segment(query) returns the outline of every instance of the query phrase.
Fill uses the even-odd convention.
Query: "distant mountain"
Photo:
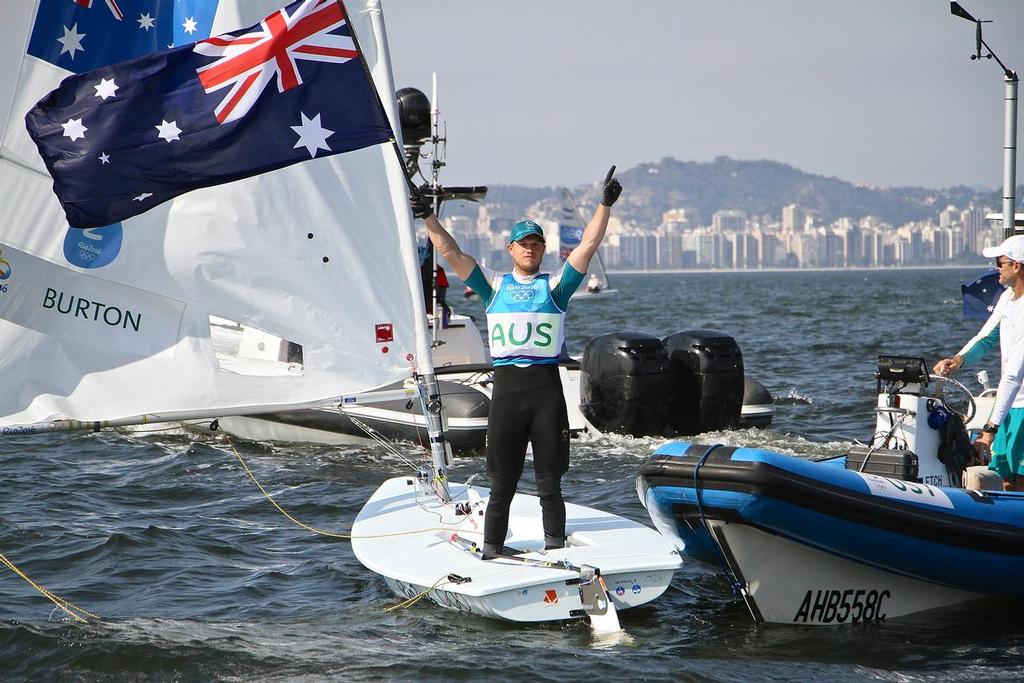
[[[657,163],[642,164],[617,174],[625,189],[615,212],[621,218],[650,228],[658,225],[664,212],[674,208],[689,208],[697,211],[700,224],[710,224],[712,215],[721,209],[739,209],[749,216],[765,215],[780,219],[783,206],[794,203],[817,211],[821,222],[827,223],[844,216],[856,220],[870,215],[896,226],[912,221],[936,218],[938,212],[950,204],[964,209],[971,203],[999,210],[1001,202],[1001,190],[985,191],[963,186],[938,190],[914,187],[882,188],[860,186],[835,178],[806,173],[786,164],[764,160],[751,161],[719,157],[710,162],[688,162],[666,158]],[[510,212],[513,216],[524,215],[532,208],[550,209],[557,200],[556,189],[498,185],[491,187],[485,203],[503,205],[501,213]],[[592,207],[599,199],[596,184],[573,189],[578,201]],[[446,207],[446,214],[476,215],[476,205]]]

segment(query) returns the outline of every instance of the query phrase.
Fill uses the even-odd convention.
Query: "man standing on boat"
[[[622,192],[612,166],[603,182],[602,201],[584,230],[580,244],[572,251],[560,270],[552,274],[539,272],[545,249],[543,229],[532,220],[522,220],[512,228],[507,247],[513,262],[512,272],[496,273],[477,264],[475,258],[463,252],[453,237],[443,228],[422,196],[415,192],[412,199],[414,214],[425,219],[428,235],[438,253],[449,263],[458,277],[481,296],[487,315],[489,340],[494,372],[486,450],[491,489],[485,516],[483,556],[485,560],[502,554],[509,521],[509,509],[523,471],[528,441],[532,446],[536,484],[541,505],[546,549],[561,548],[565,543],[565,506],[561,491],[561,478],[569,466],[569,433],[567,413],[557,365],[565,337],[564,322],[569,299],[580,285],[606,233],[611,207]]]
[[[998,300],[990,317],[978,333],[954,357],[941,359],[934,367],[935,374],[947,375],[969,363],[974,363],[998,345],[1001,353],[1001,376],[992,413],[974,445],[982,457],[991,452],[989,468],[1003,477],[1003,489],[1009,491],[1024,491],[1024,392],[1020,391],[1024,377],[1024,235],[1013,235],[998,246],[985,249],[982,254],[988,258],[995,258],[999,276],[999,282],[1007,287]]]

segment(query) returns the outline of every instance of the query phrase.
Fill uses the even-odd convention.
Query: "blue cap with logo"
[[[519,241],[531,235],[535,235],[542,241],[544,241],[544,234],[540,225],[531,220],[526,220],[516,223],[511,232],[509,239],[509,243]]]

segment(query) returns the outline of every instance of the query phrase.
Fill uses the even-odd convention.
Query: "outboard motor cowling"
[[[431,137],[431,103],[424,93],[415,88],[408,87],[400,89],[396,92],[403,143],[408,146],[419,146]]]
[[[585,418],[599,430],[640,436],[664,434],[667,414],[668,382],[668,358],[662,341],[656,336],[641,332],[628,331],[601,335],[590,340],[585,349],[581,366],[581,409]]]
[[[669,388],[668,424],[677,434],[690,435],[714,430],[735,428],[739,425],[744,393],[744,372],[742,356],[739,346],[731,336],[715,330],[700,329],[680,332],[666,338],[664,342],[669,358]]]

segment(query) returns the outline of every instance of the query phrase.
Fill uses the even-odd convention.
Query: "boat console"
[[[976,406],[969,390],[960,383],[949,378],[929,374],[923,358],[884,355],[879,357],[876,374],[878,398],[876,406],[876,427],[869,444],[852,447],[847,455],[845,468],[866,474],[874,474],[898,480],[928,484],[934,486],[962,486],[963,471],[971,464],[974,454],[964,425],[974,417]],[[945,393],[946,389],[952,389],[963,396],[968,405],[962,414],[951,407]]]

